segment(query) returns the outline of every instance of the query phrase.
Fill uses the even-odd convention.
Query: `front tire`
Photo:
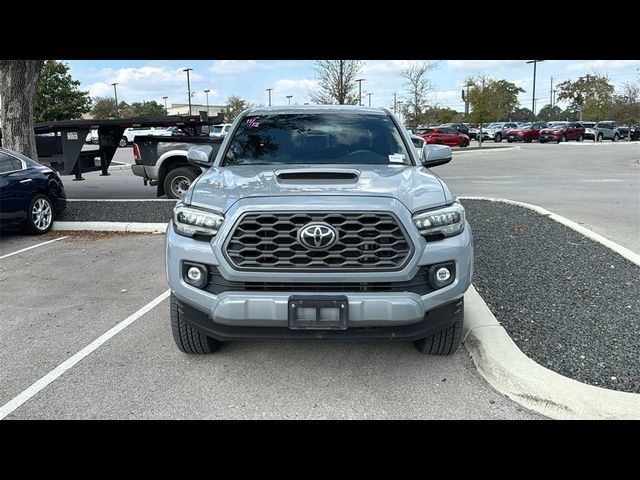
[[[502,135],[501,133],[497,133],[494,138],[494,142],[500,143],[502,140]]]
[[[563,143],[567,141],[567,139],[566,135],[563,134],[560,138],[561,139],[557,142],[559,143]]]
[[[584,135],[580,135],[577,139],[577,142],[583,142],[584,140]]]
[[[456,352],[461,342],[462,332],[463,318],[462,313],[452,326],[445,329],[431,336],[415,341],[414,346],[421,354],[440,355],[449,355]]]
[[[26,231],[30,234],[37,235],[47,233],[52,227],[54,219],[54,211],[52,203],[49,197],[43,194],[35,194],[31,200],[27,212],[27,218]]]
[[[463,147],[468,147],[469,145],[469,140],[463,139],[460,145],[460,147],[465,148]]]
[[[170,308],[171,326],[174,340],[179,350],[188,354],[210,354],[215,352],[221,346],[222,342],[207,336],[198,331],[185,321],[185,313],[180,311],[179,305],[177,300],[173,293],[170,295]]]
[[[123,136],[120,140],[119,143],[119,147],[126,147],[128,144],[127,138]]]
[[[598,134],[596,141],[598,142],[602,142],[603,140],[603,134]]]
[[[186,167],[179,167],[168,172],[164,181],[164,190],[168,198],[177,199],[181,197],[189,188],[195,179],[198,177],[199,173],[196,173],[193,169]]]
[[[616,133],[613,138],[612,140],[613,142],[617,142],[619,138],[618,134]]]

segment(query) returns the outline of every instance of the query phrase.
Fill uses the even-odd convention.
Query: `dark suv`
[[[455,129],[459,132],[463,134],[468,136],[469,134],[469,126],[461,123],[445,123],[440,125],[442,127],[450,127]]]

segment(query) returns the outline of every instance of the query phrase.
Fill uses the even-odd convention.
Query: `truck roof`
[[[248,115],[283,114],[289,113],[293,114],[298,113],[345,113],[345,112],[361,114],[371,114],[388,115],[388,110],[378,107],[371,107],[347,105],[304,105],[288,106],[255,107],[247,111]]]

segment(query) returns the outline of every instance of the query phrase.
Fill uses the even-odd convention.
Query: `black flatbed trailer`
[[[35,123],[34,128],[36,135],[36,145],[39,163],[47,164],[56,170],[62,175],[75,175],[74,180],[84,180],[81,173],[101,170],[103,176],[109,175],[108,169],[122,137],[125,129],[135,127],[163,127],[177,126],[186,131],[192,136],[198,136],[203,134],[203,130],[208,131],[205,127],[224,122],[223,114],[208,116],[203,111],[201,115],[183,116],[179,115],[156,117],[139,117],[97,120],[93,119],[69,120]],[[99,140],[97,148],[83,149],[86,144],[86,138],[92,129],[97,129]]]

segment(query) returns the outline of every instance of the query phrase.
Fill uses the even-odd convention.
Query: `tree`
[[[166,115],[165,107],[155,101],[144,101],[140,102],[134,102],[130,105],[127,105],[124,109],[120,107],[121,116],[128,117],[158,117]]]
[[[319,85],[319,90],[315,92],[310,93],[310,97],[313,102],[321,104],[357,105],[359,100],[356,80],[362,69],[364,62],[357,60],[322,60],[315,61],[314,68]]]
[[[33,118],[35,98],[39,75],[44,64],[44,60],[0,60],[0,94],[2,101],[0,112],[0,123],[2,131],[2,146],[17,151],[33,159],[37,159]]]
[[[614,96],[610,114],[611,119],[628,125],[640,122],[640,84],[634,84],[625,82],[623,85],[623,89],[622,94]]]
[[[90,110],[90,100],[88,91],[79,91],[80,82],[73,79],[69,73],[69,66],[62,62],[54,60],[47,60],[44,64],[39,79],[35,103],[34,118],[36,122],[77,119]]]
[[[561,108],[557,106],[552,106],[548,104],[542,107],[538,113],[537,118],[539,121],[548,122],[561,119],[563,112]]]
[[[485,75],[481,75],[474,78],[470,78],[466,81],[472,85],[469,91],[469,103],[472,110],[469,116],[470,122],[475,123],[497,121],[508,121],[512,113],[518,105],[518,94],[524,92],[523,88],[518,87],[513,83],[506,80],[496,80]]]
[[[433,88],[433,86],[427,77],[428,72],[434,68],[433,64],[423,61],[418,62],[411,62],[408,67],[400,72],[400,76],[405,79],[407,91],[404,103],[405,117],[405,125],[410,127],[416,129],[418,125],[424,122],[424,114],[427,107],[427,95]]]
[[[535,122],[535,117],[532,111],[525,107],[516,107],[510,116],[510,120],[518,122],[520,121],[525,122]]]
[[[227,100],[225,116],[225,121],[231,122],[243,111],[247,109],[252,107],[253,105],[249,102],[236,95],[231,95]]]
[[[438,123],[438,124],[455,122],[460,120],[463,116],[461,113],[448,107],[441,107],[433,106],[427,108],[423,114],[420,123],[423,124],[431,124]]]
[[[93,97],[93,107],[91,112],[92,117],[96,119],[106,119],[115,118],[118,116],[116,112],[115,97]],[[119,103],[119,108],[123,107],[123,103]]]
[[[607,76],[603,74],[598,74],[594,75],[587,75],[574,82],[568,80],[557,85],[559,92],[557,96],[558,101],[566,100],[570,102],[569,107],[570,111],[574,111],[579,112],[580,119],[591,120],[596,121],[605,119],[608,115],[613,101],[614,86],[609,81]]]

